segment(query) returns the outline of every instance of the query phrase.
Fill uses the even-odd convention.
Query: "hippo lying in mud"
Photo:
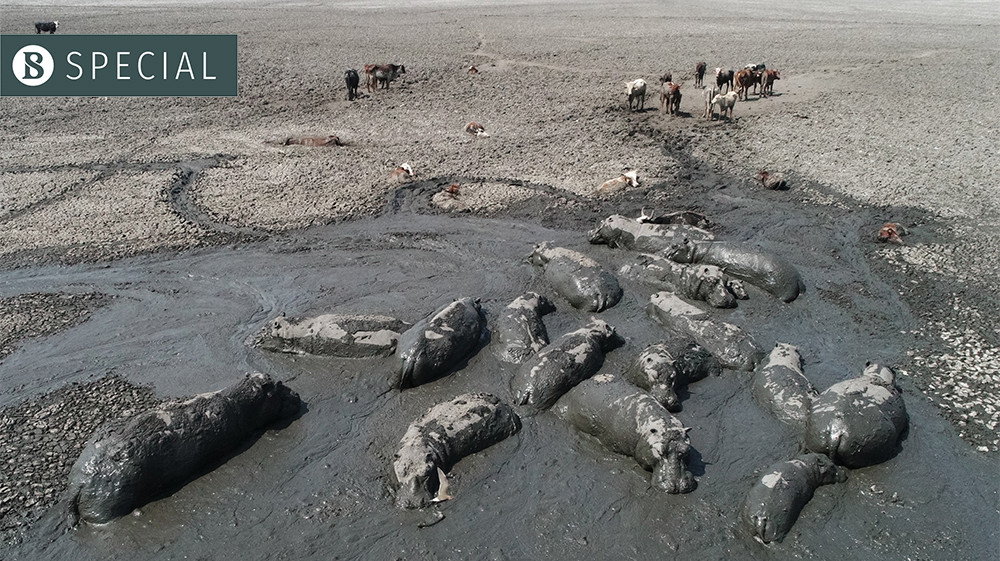
[[[853,468],[858,468],[881,463],[894,456],[898,451],[908,425],[908,417],[900,390],[895,384],[895,374],[890,368],[876,364],[868,364],[861,376],[835,384],[813,399],[805,431],[805,445],[811,451],[826,454],[837,464]]]
[[[353,358],[392,355],[401,333],[409,325],[393,317],[373,315],[351,315],[325,314],[313,318],[305,317],[278,317],[270,321],[255,338],[253,344],[267,351]]]
[[[620,215],[613,215],[602,221],[594,230],[589,232],[588,240],[592,244],[605,244],[613,248],[619,248],[648,253],[653,253],[665,250],[684,239],[701,240],[711,240],[715,237],[710,232],[695,227],[682,224],[663,225],[643,222]]]
[[[813,400],[818,396],[818,392],[802,371],[802,359],[796,347],[782,343],[777,343],[767,359],[753,376],[752,383],[752,393],[757,402],[767,409],[781,421],[799,427],[803,427],[809,415]]]
[[[623,296],[623,292],[616,278],[605,270],[595,261],[578,252],[563,248],[550,246],[547,242],[536,246],[528,259],[532,264],[542,269],[544,278],[560,295],[568,300],[573,307],[589,312],[600,312],[617,304]]]
[[[398,487],[396,505],[402,508],[421,508],[445,498],[446,482],[441,477],[464,457],[489,447],[518,432],[522,423],[511,407],[492,395],[484,393],[468,393],[434,406],[410,426],[403,437],[393,465],[393,471]]]
[[[592,435],[612,451],[633,457],[642,468],[652,472],[652,486],[671,494],[691,492],[696,488],[696,481],[686,467],[690,446],[687,429],[649,394],[610,374],[600,374],[581,382],[559,399],[554,408],[554,413],[582,432]]]
[[[676,337],[665,342],[652,345],[643,350],[635,361],[624,373],[624,378],[633,384],[650,392],[653,398],[671,412],[680,411],[681,407],[676,389],[711,375],[716,376],[721,373],[722,367],[718,360],[705,349],[696,343],[684,337]]]
[[[686,265],[653,255],[645,254],[641,256],[638,264],[623,266],[619,272],[622,276],[650,284],[661,290],[675,291],[690,299],[703,301],[716,308],[736,308],[738,299],[747,299],[748,296],[742,282],[725,275],[719,267],[712,265]]]
[[[612,327],[602,320],[594,319],[585,327],[565,334],[537,354],[534,358],[522,364],[512,379],[512,389],[517,405],[526,405],[536,411],[548,409],[568,390],[596,373],[603,364],[605,353],[620,344],[620,338]]]
[[[758,287],[786,302],[792,302],[805,290],[805,286],[796,268],[782,258],[741,243],[720,241],[703,241],[688,239],[675,244],[663,252],[665,256],[674,261],[680,263],[714,265],[722,268],[725,273]]]
[[[455,301],[440,308],[432,314],[420,320],[400,336],[396,351],[398,367],[394,375],[392,386],[399,389],[414,387],[441,377],[474,352],[485,337],[487,322],[478,300],[467,297]]]
[[[757,482],[748,494],[744,509],[743,521],[748,525],[753,537],[762,543],[781,542],[792,528],[803,508],[811,499],[819,486],[845,481],[847,477],[846,470],[839,468],[825,455],[813,453],[802,455],[792,460],[775,463],[766,470],[761,480]]]
[[[765,355],[750,335],[738,327],[725,322],[712,320],[707,312],[684,301],[672,293],[664,291],[653,294],[647,310],[650,317],[664,326],[688,334],[715,356],[725,368],[737,370],[751,371]]]
[[[72,467],[69,486],[70,514],[75,526],[80,519],[95,524],[107,523],[179,487],[227,455],[237,450],[254,434],[275,422],[298,414],[301,408],[299,396],[280,382],[276,382],[265,374],[255,373],[227,388],[182,401],[168,402],[127,419],[105,425],[96,432]]]
[[[499,359],[509,363],[520,364],[550,343],[546,329],[541,316],[555,311],[555,306],[545,297],[533,292],[529,292],[517,298],[506,307],[496,321],[492,331],[494,339],[494,352]]]

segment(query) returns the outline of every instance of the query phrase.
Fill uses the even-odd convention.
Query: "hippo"
[[[302,407],[299,396],[283,384],[264,374],[254,372],[228,388],[185,400],[168,402],[129,418],[105,424],[91,438],[71,469],[69,492],[70,515],[74,526],[81,520],[93,524],[103,524],[130,513],[135,509],[176,489],[240,448],[255,433],[276,422],[297,415]]]
[[[578,252],[543,243],[536,246],[529,259],[532,264],[542,269],[545,278],[559,294],[568,300],[573,307],[589,312],[600,312],[617,304],[623,296],[623,292],[616,278],[601,268],[597,262]]]
[[[599,374],[581,382],[560,398],[553,408],[555,414],[582,432],[593,436],[612,451],[632,457],[644,469],[652,472],[652,487],[671,494],[688,493],[695,489],[696,481],[687,467],[690,444],[686,428],[649,394],[610,374]]]
[[[272,352],[320,355],[350,358],[389,356],[393,353],[400,335],[409,325],[402,321],[388,316],[324,314],[316,317],[288,317],[280,316],[270,321],[252,341],[253,345]]]
[[[815,489],[823,485],[846,481],[848,472],[833,463],[828,457],[822,454],[811,453],[799,456],[792,460],[778,462],[770,466],[761,479],[750,490],[744,508],[743,520],[749,527],[752,536],[762,543],[781,542],[791,529],[803,508],[813,497]]]
[[[414,387],[441,377],[474,352],[486,336],[486,320],[478,299],[465,297],[444,306],[418,322],[401,334],[396,351],[397,365],[392,384],[397,390]]]
[[[512,380],[512,389],[517,405],[527,405],[532,411],[541,411],[549,408],[567,391],[581,381],[595,374],[602,366],[605,354],[621,342],[613,327],[601,320],[592,317],[591,322],[582,328],[565,334],[538,353],[534,358],[521,365]]]
[[[397,484],[396,505],[401,508],[422,508],[443,498],[447,482],[440,477],[452,468],[462,458],[485,449],[519,432],[521,420],[510,406],[491,394],[483,393],[467,393],[431,407],[424,415],[410,425],[400,442],[400,449],[395,455],[393,473]]]
[[[555,311],[555,306],[545,297],[533,292],[529,292],[517,298],[506,307],[497,319],[493,330],[495,342],[494,351],[497,357],[504,362],[520,364],[550,343],[546,328],[542,320],[542,316]]]
[[[898,451],[908,425],[908,418],[901,392],[895,383],[895,373],[889,367],[868,363],[861,376],[835,384],[814,398],[806,424],[805,443],[808,450],[828,455],[835,463],[851,468],[858,468],[881,463],[895,455]]]
[[[797,348],[789,344],[777,343],[767,359],[754,374],[752,381],[752,393],[757,402],[770,411],[782,422],[803,428],[811,410],[812,401],[817,397],[818,391],[805,376],[801,368],[802,360]]]
[[[663,252],[670,260],[681,263],[715,265],[722,268],[727,274],[758,287],[785,302],[793,302],[805,289],[805,285],[797,269],[779,256],[759,250],[748,245],[734,242],[686,239],[674,244]]]
[[[706,312],[684,301],[671,292],[663,291],[652,295],[647,311],[651,318],[670,329],[676,329],[691,336],[717,358],[723,367],[736,370],[752,371],[764,356],[763,352],[750,335],[735,325],[719,321],[713,321]]]
[[[674,337],[665,342],[651,345],[644,350],[624,373],[624,378],[633,384],[650,392],[654,399],[672,413],[680,411],[681,407],[676,389],[711,375],[717,376],[721,373],[722,367],[718,360],[704,348],[692,340],[682,337]]]
[[[713,235],[709,232],[696,227],[683,224],[663,225],[631,219],[621,215],[612,215],[600,223],[595,229],[589,232],[588,239],[591,244],[605,244],[612,248],[618,248],[649,253],[653,253],[667,249],[682,239],[707,240],[715,239]]]
[[[715,308],[732,308],[737,306],[737,299],[748,299],[746,291],[741,282],[726,275],[719,267],[712,265],[685,265],[650,254],[642,254],[638,264],[622,266],[620,272],[623,276],[652,284],[662,290],[675,291],[690,299],[704,301]]]

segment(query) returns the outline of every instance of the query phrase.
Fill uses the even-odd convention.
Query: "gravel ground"
[[[5,444],[0,492],[0,525],[8,542],[18,541],[18,528],[40,516],[90,429],[154,399],[153,390],[121,378],[50,377],[44,384],[21,378],[7,357],[90,318],[111,296],[16,290],[34,276],[48,284],[72,263],[114,265],[141,256],[184,255],[190,250],[264,242],[309,246],[309,228],[369,220],[401,209],[441,215],[430,196],[456,183],[463,214],[580,230],[612,211],[678,207],[738,215],[759,192],[752,179],[760,168],[784,172],[792,188],[774,203],[800,202],[803,213],[855,216],[850,237],[830,242],[862,247],[870,269],[906,304],[915,322],[856,322],[874,340],[904,349],[896,366],[904,382],[924,395],[974,453],[995,463],[1000,456],[1000,331],[996,321],[1000,226],[999,166],[1000,132],[996,96],[982,93],[981,77],[996,67],[1000,9],[992,2],[922,2],[895,0],[876,7],[862,2],[779,2],[749,7],[741,2],[512,4],[475,7],[445,2],[416,2],[393,8],[362,2],[283,6],[261,1],[181,6],[168,2],[58,6],[23,4],[1,7],[0,33],[27,33],[35,20],[59,19],[61,33],[237,33],[240,41],[240,96],[216,99],[57,98],[0,100],[0,271],[0,377],[3,381],[0,438]],[[702,120],[701,92],[693,87],[693,65],[700,60],[730,69],[761,60],[782,71],[773,97],[737,103],[733,121]],[[666,70],[682,83],[681,115],[673,118],[660,114],[655,90],[640,113],[625,107],[624,81],[642,77],[653,86]],[[403,62],[408,73],[387,89],[347,102],[342,70],[372,62]],[[845,236],[841,228],[791,213],[774,219],[789,237]],[[627,169],[639,170],[640,187],[610,198],[595,195],[597,186]],[[338,135],[347,145],[330,147],[278,146],[272,142],[290,135]],[[876,244],[873,235],[889,220],[907,227],[903,245]],[[822,297],[843,300],[874,298],[847,282],[828,283]],[[756,239],[751,221],[721,225],[730,238]],[[403,186],[388,178],[389,171],[406,161],[417,175]],[[59,455],[41,474],[22,460],[47,451]],[[473,119],[492,135],[476,139],[462,130]],[[72,439],[43,428],[65,426],[77,418]]]

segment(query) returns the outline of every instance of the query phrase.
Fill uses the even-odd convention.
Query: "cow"
[[[714,107],[713,100],[718,95],[720,90],[714,86],[704,87],[704,99],[705,105],[704,118],[714,119]]]
[[[36,30],[36,34],[40,34],[43,32],[47,32],[51,34],[55,33],[59,26],[59,21],[53,21],[51,22],[36,22],[35,25]]]
[[[703,80],[707,67],[705,62],[697,62],[695,70],[695,87],[703,87]]]
[[[662,85],[660,103],[661,107],[661,111],[666,111],[673,116],[679,114],[679,106],[682,95],[680,91],[680,84],[676,84],[671,82],[667,82]]]
[[[671,72],[665,72],[660,78],[660,83],[667,83],[672,82],[672,76]]]
[[[366,74],[366,86],[369,92],[379,89],[389,89],[389,83],[397,78],[401,75],[406,73],[405,66],[392,64],[369,64],[364,66],[364,70]]]
[[[721,121],[723,116],[727,116],[731,121],[733,109],[738,99],[738,92],[731,91],[725,94],[720,94],[715,96],[712,101],[712,106],[719,105],[719,117]]]
[[[780,72],[776,70],[767,70],[763,73],[761,85],[761,96],[767,97],[769,95],[773,95],[773,82],[780,79]]]
[[[644,109],[644,103],[646,95],[646,82],[641,79],[637,79],[630,82],[626,82],[626,92],[628,99],[629,109],[633,111],[633,101],[637,102],[636,104],[640,110]]]
[[[345,70],[345,80],[348,91],[348,100],[351,101],[358,97],[359,77],[358,71],[354,69]]]
[[[734,73],[732,69],[725,71],[721,68],[715,68],[716,78],[716,85],[721,91],[724,85],[728,87],[727,91],[731,91],[733,89]]]
[[[755,71],[748,68],[746,68],[736,73],[735,80],[736,89],[738,98],[746,101],[748,98],[750,88],[754,83]]]

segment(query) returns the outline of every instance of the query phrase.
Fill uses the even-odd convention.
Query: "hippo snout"
[[[302,403],[301,399],[298,393],[282,383],[278,382],[275,389],[275,397],[281,405],[278,414],[278,419],[284,419],[292,417],[298,414],[301,409]]]
[[[675,413],[681,410],[680,400],[673,388],[668,385],[654,385],[650,391],[653,398],[667,409],[670,413]]]
[[[652,483],[656,487],[670,494],[679,494],[688,493],[696,489],[697,483],[692,474],[686,469],[682,460],[676,457],[670,457],[665,459],[654,471]]]

